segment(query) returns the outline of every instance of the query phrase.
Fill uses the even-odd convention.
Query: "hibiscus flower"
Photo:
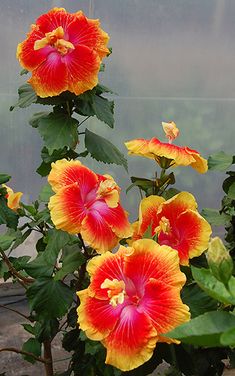
[[[32,72],[32,76],[28,82],[31,84],[37,94],[41,97],[55,96],[67,90],[78,95],[96,86],[98,82],[98,74],[102,59],[110,53],[107,44],[109,39],[108,34],[103,31],[100,27],[99,20],[87,19],[81,10],[73,14],[67,13],[64,8],[53,8],[47,13],[40,16],[32,26],[26,40],[19,44],[17,48],[17,57],[21,65],[27,70]]]
[[[180,291],[186,280],[185,275],[180,272],[177,252],[166,246],[159,246],[154,240],[144,239],[133,243],[131,247],[125,247],[121,246],[116,254],[108,253],[93,258],[88,264],[87,269],[92,281],[88,288],[77,293],[81,302],[78,308],[78,320],[80,327],[90,339],[102,341],[102,343],[107,349],[106,363],[115,366],[123,371],[127,371],[136,368],[151,358],[154,349],[157,342],[178,343],[173,339],[165,337],[164,334],[181,324],[189,320],[188,307],[181,302]]]
[[[163,197],[155,196],[153,195],[143,199],[140,204],[139,213],[139,220],[133,224],[133,229],[134,231],[131,242],[137,239],[141,239],[149,229],[152,236],[157,235],[157,240],[160,245],[167,245],[178,251],[181,265],[188,265],[191,258],[199,256],[208,248],[209,240],[211,233],[211,228],[209,224],[197,211],[197,204],[193,195],[187,192],[181,192],[170,199],[166,201]]]
[[[62,159],[52,164],[52,169],[48,177],[48,181],[56,194],[50,198],[49,205],[52,220],[57,229],[61,229],[72,234],[80,233],[84,241],[100,253],[110,250],[118,244],[119,239],[131,236],[132,230],[127,218],[127,214],[119,203],[120,197],[119,198],[120,189],[110,175],[98,175],[83,165],[80,161]]]
[[[6,188],[7,192],[6,199],[7,197],[7,206],[14,211],[17,211],[20,207],[20,200],[23,194],[22,192],[15,192],[8,186],[4,184],[2,184],[2,187]]]
[[[190,166],[200,173],[205,173],[208,169],[207,160],[202,157],[196,150],[191,149],[187,147],[183,147],[171,144],[173,140],[179,136],[179,130],[174,122],[170,122],[168,123],[162,122],[162,126],[166,136],[169,142],[167,143],[162,142],[155,137],[149,140],[141,138],[142,139],[136,139],[125,142],[125,146],[126,146],[128,150],[128,154],[132,155],[136,155],[148,158],[153,159],[164,169],[166,169],[172,166],[180,166],[178,165],[186,166]]]

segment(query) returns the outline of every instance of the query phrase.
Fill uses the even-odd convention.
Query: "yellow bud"
[[[226,285],[231,276],[233,271],[233,262],[231,257],[228,251],[219,237],[214,237],[216,238],[212,238],[208,248],[207,255],[207,261],[213,275],[220,281]]]

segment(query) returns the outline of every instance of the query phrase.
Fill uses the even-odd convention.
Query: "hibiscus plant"
[[[138,187],[142,199],[136,203],[136,221],[131,224],[127,213],[120,202],[120,188],[111,175],[96,173],[86,166],[85,157],[90,156],[100,162],[117,164],[127,169],[127,159],[111,142],[86,128],[88,118],[94,117],[114,128],[114,102],[105,95],[113,92],[98,82],[98,73],[104,70],[103,59],[111,54],[108,34],[101,29],[99,20],[88,19],[81,11],[71,14],[62,8],[54,8],[38,18],[23,42],[18,45],[17,56],[23,69],[21,74],[31,76],[19,89],[19,100],[10,110],[27,107],[32,104],[47,105],[51,110],[34,113],[29,122],[43,138],[42,161],[36,172],[49,181],[41,191],[38,199],[30,205],[24,203],[21,192],[14,192],[8,185],[11,177],[5,173],[0,173],[0,222],[6,230],[0,236],[0,278],[18,283],[24,288],[29,308],[29,315],[13,310],[25,319],[23,326],[29,337],[20,349],[4,347],[0,352],[11,351],[21,354],[26,361],[43,363],[46,375],[74,376],[89,376],[148,375],[159,366],[161,375],[222,375],[225,365],[233,367],[235,360],[235,314],[235,280],[234,273],[235,241],[234,231],[235,221],[235,172],[230,170],[223,186],[225,196],[220,210],[205,209],[199,214],[196,200],[192,194],[169,186],[175,184],[174,167],[191,166],[196,173],[205,174],[208,168],[223,171],[235,163],[235,157],[219,152],[206,160],[195,150],[173,144],[180,132],[173,121],[161,123],[168,142],[162,142],[158,138],[129,140],[125,144],[130,155],[156,160],[155,179],[132,176],[127,192]],[[52,352],[55,336],[61,340],[61,346],[70,356],[63,373],[57,373]],[[35,248],[36,256],[27,255],[14,257],[10,253],[25,241],[34,231],[39,235]],[[226,229],[225,245],[219,237],[211,238],[211,225],[224,225]],[[10,307],[0,306],[7,311]]]

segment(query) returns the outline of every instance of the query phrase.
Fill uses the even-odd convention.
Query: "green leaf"
[[[217,309],[217,301],[214,300],[210,297],[195,284],[190,284],[192,285],[188,285],[183,288],[181,297],[183,302],[190,307],[191,317],[193,318],[207,312],[208,311],[213,311]]]
[[[75,328],[77,325],[78,318],[77,309],[78,308],[74,307],[68,312],[67,319],[68,326]]]
[[[16,270],[19,271],[25,268],[25,267],[30,259],[30,256],[19,256],[17,257],[10,257],[9,259],[10,261],[13,265]]]
[[[225,346],[230,346],[234,347],[235,345],[235,325],[234,327],[228,330],[221,335],[221,344]]]
[[[0,235],[0,248],[4,251],[8,249],[16,238],[16,234],[12,234],[10,235],[6,234],[4,235]]]
[[[4,198],[6,197],[0,197],[0,224],[5,224],[10,228],[16,229],[18,224],[18,218],[19,218],[17,214],[7,206],[7,200]]]
[[[77,98],[77,96],[69,91],[64,91],[66,92],[63,92],[59,95],[51,97],[44,97],[46,98],[38,97],[37,100],[36,104],[37,103],[44,105],[49,105],[53,106],[64,105],[67,101],[70,105],[71,102]]]
[[[95,95],[93,101],[93,107],[95,114],[99,120],[103,121],[104,122],[112,128],[114,127],[114,101],[110,101],[107,99],[97,95]]]
[[[235,180],[229,187],[227,194],[229,198],[233,199],[234,201],[235,199]]]
[[[85,354],[89,354],[93,356],[99,352],[101,348],[101,346],[100,342],[90,340],[86,340],[85,343]]]
[[[38,324],[37,332],[36,336],[40,343],[46,340],[52,340],[58,332],[59,326],[59,321],[56,319],[50,319],[52,320],[45,319],[47,320],[42,320],[36,323]]]
[[[4,278],[4,282],[5,281],[12,276],[11,275],[9,272],[9,269],[4,261],[0,259],[0,278]]]
[[[33,325],[27,324],[22,324],[22,325],[24,329],[25,330],[29,333],[33,335],[35,335],[36,331],[35,333],[35,327],[31,326]]]
[[[78,329],[72,329],[72,330],[66,333],[65,334],[62,341],[62,345],[65,350],[69,352],[78,348],[79,342],[80,342],[80,338],[79,337],[80,333]]]
[[[43,176],[47,176],[49,173],[51,169],[51,163],[61,159],[63,158],[70,159],[74,159],[76,158],[80,155],[73,150],[66,147],[62,149],[56,150],[55,149],[51,155],[50,155],[47,148],[43,147],[41,154],[43,161],[39,167],[38,166],[37,173]]]
[[[16,240],[13,245],[12,248],[13,249],[15,249],[25,241],[31,233],[32,231],[32,229],[29,229],[27,230],[23,233],[17,234],[17,236]]]
[[[225,225],[230,220],[230,216],[226,215],[225,213],[221,213],[217,210],[215,209],[205,208],[203,209],[202,210],[201,214],[211,225],[218,226]]]
[[[228,304],[235,304],[235,296],[232,296],[225,287],[223,283],[220,282],[214,277],[209,269],[201,268],[196,268],[192,266],[191,268],[193,277],[196,282],[208,295],[217,300],[223,303]],[[229,281],[230,292],[231,291],[235,291],[235,278],[231,277]]]
[[[10,111],[11,111],[18,107],[23,108],[30,106],[31,104],[36,102],[37,98],[37,96],[35,92],[30,84],[26,83],[19,87],[18,92],[19,96],[18,100],[15,104],[10,107]]]
[[[148,180],[150,179],[136,177],[132,176],[131,178],[132,184],[126,189],[126,193],[128,193],[132,188],[136,186],[143,190],[143,191],[147,192],[150,187],[152,190],[155,185],[155,182],[152,180]]]
[[[118,94],[114,92],[109,88],[103,85],[99,84],[97,84],[97,86],[95,88],[96,94],[99,95],[104,93],[108,93],[117,95]]]
[[[61,249],[73,239],[73,237],[66,232],[61,230],[51,229],[48,231],[47,240],[47,245],[43,254],[46,261],[51,264],[54,264],[56,260]]]
[[[54,279],[50,278],[42,278],[37,280],[30,286],[26,292],[30,307],[31,311],[35,311],[39,315],[45,319],[61,318],[64,314],[65,315],[73,300],[73,293],[68,286],[59,281],[55,281]]]
[[[162,194],[163,197],[167,200],[173,197],[179,193],[181,192],[177,189],[173,188],[168,188],[170,189],[165,190]]]
[[[77,245],[74,245],[63,259],[62,267],[56,274],[54,278],[55,280],[59,280],[64,278],[67,274],[74,272],[76,270],[78,270],[79,266],[80,266],[86,262],[86,260],[84,256],[81,252]]]
[[[127,161],[123,154],[109,141],[106,139],[86,129],[85,134],[85,145],[87,149],[91,155],[91,157],[97,160],[105,163],[112,164],[123,165],[127,172]]]
[[[39,124],[39,121],[44,118],[47,118],[49,116],[50,112],[46,112],[44,111],[42,112],[34,113],[31,118],[30,117],[29,123],[32,127],[37,128]]]
[[[233,164],[233,156],[227,154],[222,151],[209,156],[208,161],[208,167],[210,170],[214,170],[223,171],[227,170],[227,168]]]
[[[38,340],[34,338],[30,338],[23,344],[22,349],[24,351],[29,352],[33,354],[38,357],[41,355],[41,345]],[[23,355],[23,358],[29,362],[33,364],[37,361],[32,357],[27,355]]]
[[[38,128],[39,132],[42,137],[49,152],[51,155],[55,149],[62,149],[65,147],[72,148],[72,149],[76,147],[78,140],[78,136],[77,127],[79,123],[76,119],[72,118],[67,115],[63,113],[51,113],[45,117],[41,117],[38,121]]]
[[[77,97],[75,101],[76,108],[75,109],[76,112],[84,116],[96,116],[100,120],[104,122],[113,129],[114,125],[114,102],[107,99],[99,95],[105,92],[112,92],[107,88],[100,85],[93,89],[84,93]]]
[[[20,73],[20,76],[27,74],[29,71],[26,69],[22,69]]]
[[[39,194],[39,200],[42,202],[48,203],[50,198],[54,193],[49,184],[44,185],[41,189],[41,190]]]
[[[48,262],[45,258],[45,257],[44,253],[41,253],[33,260],[27,264],[24,268],[24,269],[27,273],[29,275],[34,278],[49,277],[53,274],[54,267],[53,263]]]
[[[219,311],[212,311],[214,312],[209,312],[197,317],[169,332],[164,336],[180,340],[185,343],[194,345],[214,347],[222,345],[220,338],[222,333],[231,329],[235,327],[235,316],[229,312]]]
[[[66,147],[65,147],[62,149],[54,150],[52,154],[50,155],[47,148],[45,147],[42,148],[41,154],[42,160],[47,163],[55,162],[56,161],[63,158],[72,159],[73,159],[77,158],[78,154],[73,150]]]
[[[51,163],[48,163],[42,162],[38,168],[37,167],[36,171],[41,177],[45,177],[50,173],[51,167]]]
[[[0,184],[3,184],[7,182],[11,179],[11,176],[7,174],[2,174],[4,173],[0,174]]]

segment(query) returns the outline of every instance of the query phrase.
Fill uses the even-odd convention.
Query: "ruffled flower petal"
[[[114,366],[124,371],[128,371],[136,368],[151,358],[158,338],[156,330],[153,327],[147,315],[144,314],[137,311],[134,306],[126,306],[121,312],[119,320],[115,327],[107,337],[106,336],[102,342],[107,349],[106,363]]]
[[[74,21],[70,23],[67,28],[67,31],[70,36],[70,41],[75,45],[83,45],[95,50],[98,54],[100,58],[103,58],[109,54],[109,50],[107,46],[109,39],[109,37],[107,33],[103,31],[100,27],[100,23],[98,19],[96,20],[86,18],[83,13],[80,11],[75,14]]]
[[[116,323],[119,319],[120,314],[123,307],[120,304],[114,307],[110,304],[108,299],[104,300],[100,300],[90,297],[87,289],[79,292],[77,294],[80,299],[81,303],[77,309],[79,324],[80,328],[85,331],[88,338],[95,340],[102,340],[113,330]]]
[[[104,219],[101,212],[96,211],[92,211],[87,214],[82,223],[81,230],[81,234],[85,242],[86,242],[92,247],[99,253],[103,253],[112,249],[118,244],[119,239],[116,234],[112,230],[112,229]]]
[[[149,145],[149,149],[152,154],[158,156],[163,157],[174,160],[175,164],[184,166],[191,165],[191,163],[195,162],[195,160],[191,154],[187,153],[186,149],[184,147],[180,147],[173,144],[165,143],[164,143],[160,141],[156,138],[152,138],[150,141]]]
[[[36,19],[36,24],[44,34],[45,34],[54,30],[60,26],[62,26],[64,30],[68,30],[67,29],[70,24],[70,23],[74,21],[74,14],[67,13],[67,11],[63,8],[54,7],[45,14],[39,16],[37,20]],[[68,38],[68,35],[65,36]]]
[[[164,244],[168,245],[177,250],[180,258],[180,265],[188,265],[189,262],[189,258],[198,257],[207,249],[211,233],[211,228],[209,224],[197,211],[187,210],[179,215],[172,224],[172,231],[169,235],[163,232],[160,233],[158,238],[159,244]],[[177,234],[174,235],[174,229],[177,229]]]
[[[53,196],[51,196],[48,206],[51,214],[51,218],[56,228],[66,231],[72,234],[76,234],[80,232],[81,228],[81,224],[86,214],[83,203],[80,189],[77,183],[68,185],[62,188]]]
[[[131,236],[133,231],[132,230],[131,226],[127,218],[127,215],[125,211],[121,206],[119,203],[118,206],[113,208],[108,206],[106,202],[102,201],[96,201],[92,206],[91,212],[95,215],[97,211],[101,214],[103,219],[110,227],[117,237],[122,238],[127,238]]]
[[[158,214],[159,208],[161,205],[165,200],[164,198],[159,196],[151,195],[146,198],[142,199],[139,209],[139,226],[138,233],[139,237],[137,238],[141,238],[148,229],[150,226],[152,229],[152,235],[154,235],[154,230],[157,225],[159,221],[158,218]]]
[[[40,31],[36,25],[32,25],[32,30],[29,34],[28,38],[23,42],[18,44],[17,49],[16,55],[19,60],[20,64],[26,69],[30,71],[35,69],[36,68],[47,59],[48,54],[54,50],[51,46],[47,46],[43,48],[38,50],[34,50],[34,45],[37,40],[39,40],[44,37],[44,34]]]
[[[145,289],[144,296],[139,307],[139,310],[147,315],[151,318],[152,323],[156,330],[159,336],[169,331],[187,321],[190,319],[189,307],[182,303],[180,296],[180,288],[175,288],[169,289],[169,286],[161,280],[152,279],[146,284]]]
[[[89,295],[96,298],[107,300],[107,289],[101,289],[102,283],[107,279],[112,280],[116,279],[117,280],[126,280],[123,272],[124,264],[124,255],[120,252],[117,254],[112,254],[111,252],[107,252],[99,256],[97,256],[90,260],[87,266],[87,270],[90,276]]]
[[[158,212],[159,218],[163,217],[163,216],[167,218],[173,223],[176,218],[183,212],[190,209],[195,211],[197,208],[197,203],[193,195],[188,192],[180,192],[180,193],[174,196],[170,199],[164,202],[159,208]]]
[[[33,70],[32,77],[28,81],[32,86],[37,94],[42,98],[50,96],[56,96],[62,92],[67,90],[67,69],[65,64],[62,60],[61,56],[56,52],[51,52],[43,62]]]
[[[63,159],[51,164],[52,168],[48,177],[48,181],[54,191],[54,192],[58,192],[61,188],[74,183],[78,183],[81,191],[84,196],[89,192],[97,185],[98,179],[95,173],[94,173],[80,162],[77,160],[73,160],[69,161],[65,159]]]
[[[196,171],[200,173],[204,173],[207,172],[208,168],[208,165],[207,160],[200,156],[200,154],[198,152],[187,147],[185,148],[189,154],[193,155],[195,162],[191,163],[191,167],[195,169]]]
[[[100,59],[96,52],[89,48],[83,45],[79,45],[64,58],[67,70],[67,86],[66,90],[68,90],[78,95],[86,91],[91,89],[97,85],[98,81],[98,75],[100,67]]]
[[[154,159],[154,154],[151,153],[149,149],[149,146],[150,140],[140,139],[133,139],[135,140],[128,141],[124,143],[128,150],[128,154],[133,155],[131,154],[136,155],[143,156],[152,159]]]
[[[141,239],[132,243],[131,247],[134,247],[134,252],[128,256],[125,257],[125,275],[134,283],[140,294],[144,294],[144,285],[151,279],[159,280],[168,285],[180,288],[184,285],[186,279],[184,274],[179,271],[179,260],[178,253],[169,246],[161,246],[151,239]]]

